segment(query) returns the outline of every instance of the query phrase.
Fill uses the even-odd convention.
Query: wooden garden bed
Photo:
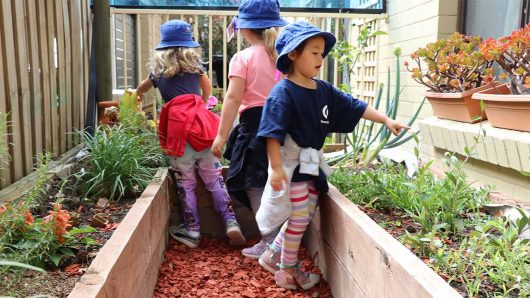
[[[159,267],[162,263],[168,240],[169,204],[170,192],[172,191],[167,169],[159,169],[154,179],[147,187],[111,237],[100,251],[86,272],[68,297],[151,297],[157,280]]]
[[[456,291],[412,253],[372,220],[345,197],[334,187],[330,185],[330,190],[327,196],[322,199],[319,209],[306,235],[305,243],[312,253],[318,253],[317,263],[325,278],[330,285],[334,297],[462,297]]]

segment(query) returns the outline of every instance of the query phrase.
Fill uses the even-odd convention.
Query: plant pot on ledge
[[[488,116],[489,122],[494,127],[530,132],[530,95],[512,95],[508,86],[505,84],[494,87],[490,87],[482,91],[473,94],[472,98],[476,103],[480,103],[480,100],[484,101],[485,111]]]
[[[490,88],[490,85],[475,88],[464,92],[452,93],[440,93],[429,91],[424,93],[431,104],[434,115],[439,118],[464,122],[471,123],[479,122],[486,119],[486,114],[488,113],[481,112],[480,103],[479,101],[472,100],[472,95],[477,92]]]

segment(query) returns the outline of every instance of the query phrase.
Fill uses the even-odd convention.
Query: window
[[[136,24],[135,17],[131,15],[125,15],[124,19],[121,15],[116,15],[113,17],[114,21],[114,31],[115,71],[115,78],[116,85],[113,89],[119,89],[123,90],[127,88],[135,88],[137,84],[136,79]]]
[[[485,39],[489,37],[496,38],[509,34],[514,30],[524,26],[528,21],[528,7],[530,0],[463,0],[463,12],[461,15],[461,26],[460,31],[468,35],[479,35]]]

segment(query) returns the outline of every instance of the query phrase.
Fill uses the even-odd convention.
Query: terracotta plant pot
[[[112,118],[111,120],[105,113],[105,109],[111,107],[119,107],[119,101],[101,101],[103,102],[98,102],[98,123],[103,124],[110,124],[114,122]]]
[[[439,118],[464,122],[471,123],[475,123],[486,119],[486,113],[481,113],[480,102],[471,99],[472,95],[477,92],[488,89],[489,85],[472,89],[464,92],[454,93],[440,93],[428,91],[424,93],[431,104],[434,115]]]
[[[509,85],[504,84],[481,91],[472,95],[472,99],[478,103],[482,100],[485,104],[485,108],[490,124],[495,127],[530,132],[530,95],[512,95],[508,86]]]

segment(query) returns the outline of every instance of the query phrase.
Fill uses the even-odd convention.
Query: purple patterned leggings
[[[187,143],[183,157],[170,157],[170,165],[176,171],[180,172],[181,177],[180,181],[185,193],[185,198],[182,204],[184,222],[187,228],[191,231],[199,231],[200,227],[200,222],[195,191],[197,182],[195,172],[196,169],[207,190],[211,193],[213,206],[216,211],[220,214],[225,224],[230,221],[236,221],[230,198],[226,189],[223,178],[221,174],[221,165],[218,159],[213,155],[209,149],[197,152]]]

